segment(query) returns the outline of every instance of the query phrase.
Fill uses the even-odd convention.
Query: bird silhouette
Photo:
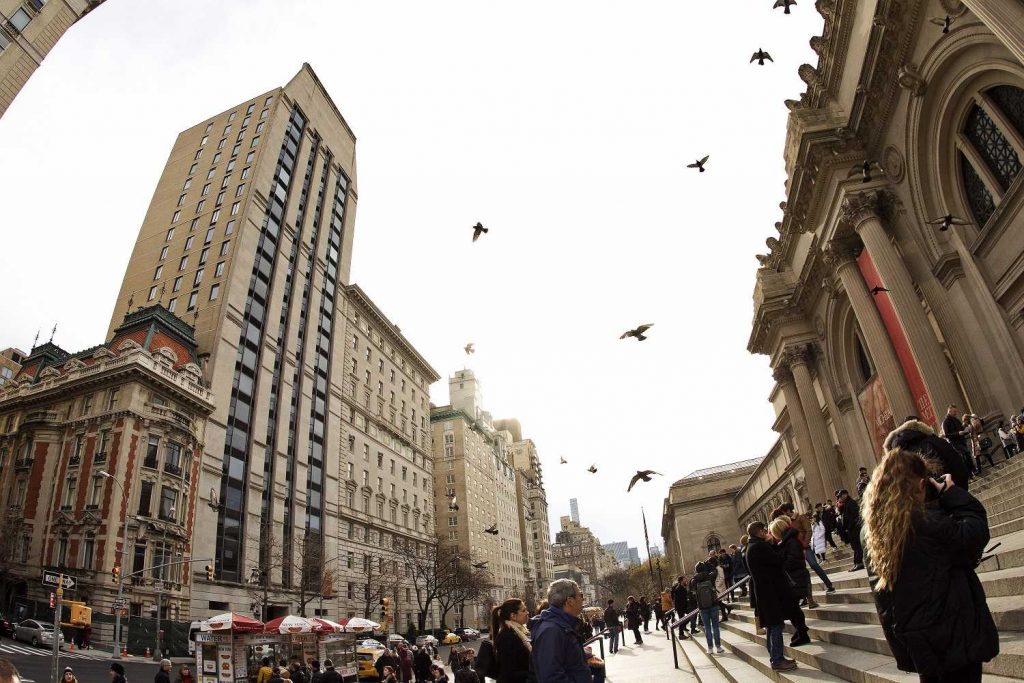
[[[449,499],[449,511],[458,511],[459,507],[456,501],[456,496],[452,495]]]
[[[595,473],[598,471],[595,465],[592,464],[587,470],[590,473]]]
[[[486,227],[485,229],[480,221],[473,226],[473,234],[472,241],[475,242],[478,240],[482,233],[488,233],[489,231]]]
[[[872,181],[872,169],[884,175],[885,171],[876,161],[866,159],[862,163],[852,167],[848,173],[848,177],[852,177],[858,175],[862,175],[862,182],[865,183]]]
[[[773,9],[784,8],[784,14],[790,14],[790,6],[797,4],[796,0],[777,0],[773,6]]]
[[[952,214],[948,214],[927,222],[928,225],[940,225],[939,231],[948,231],[952,225],[969,225],[969,222]]]
[[[752,63],[756,60],[758,64],[763,66],[766,59],[769,61],[775,62],[774,61],[769,53],[760,48],[751,56],[750,63]]]
[[[947,15],[944,17],[934,17],[930,19],[930,22],[938,26],[942,27],[942,34],[948,34],[951,27],[955,20],[952,16]]]
[[[468,355],[475,353],[474,343],[470,342],[470,343],[466,344],[464,348],[465,353]]]
[[[634,337],[639,341],[645,341],[647,338],[644,334],[647,330],[653,326],[653,324],[642,324],[636,328],[625,332],[619,337],[620,340],[630,337]]]
[[[567,462],[565,458],[564,457],[560,457],[560,464],[567,464]]]
[[[651,475],[657,475],[662,476],[661,474],[650,470],[645,470],[641,471],[637,471],[633,476],[627,489],[628,493],[639,480],[646,482],[651,481]]]
[[[489,527],[484,530],[484,532],[493,535],[497,535],[499,533],[496,522]]]
[[[482,561],[484,562],[477,563],[473,563],[472,566],[473,568],[482,570],[487,568],[488,562],[486,561]]]
[[[710,155],[705,155],[703,158],[699,159],[693,163],[687,165],[687,168],[697,168],[701,172],[705,172],[704,164],[708,161]]]
[[[890,292],[890,290],[886,288],[880,286],[876,286],[869,290],[871,295],[876,296],[882,292]]]

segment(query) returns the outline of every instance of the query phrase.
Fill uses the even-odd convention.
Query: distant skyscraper
[[[576,498],[572,498],[570,501],[570,519],[577,524],[580,524],[580,519],[579,515],[578,502]]]
[[[622,567],[630,565],[628,543],[624,541],[620,541],[602,545],[603,548],[613,554],[618,565]]]
[[[629,557],[629,563],[635,565],[639,565],[641,561],[640,558],[638,548],[634,547],[628,547]]]

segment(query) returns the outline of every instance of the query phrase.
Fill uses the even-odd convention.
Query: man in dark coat
[[[614,599],[608,599],[606,609],[604,610],[603,617],[609,633],[609,653],[614,654],[618,651],[621,626],[620,623],[619,612],[614,605]]]
[[[326,659],[324,663],[325,667],[325,671],[322,679],[323,683],[343,683],[343,679],[339,672],[335,668],[332,659]]]
[[[583,649],[581,640],[576,629],[585,601],[577,583],[568,579],[558,579],[551,583],[547,596],[549,607],[542,612],[531,630],[532,658],[537,683],[592,683],[593,679]]]
[[[688,613],[688,603],[689,599],[685,576],[681,575],[677,577],[677,582],[673,587],[671,593],[671,597],[675,611],[675,619],[679,619]],[[685,639],[688,637],[685,629],[686,624],[682,622],[679,626],[679,639]]]
[[[970,447],[967,442],[966,436],[968,432],[959,417],[958,406],[950,405],[947,410],[947,414],[942,423],[942,436],[959,454],[965,468],[972,477],[975,473],[975,466]],[[966,487],[954,478],[954,482],[958,486]],[[890,449],[885,447],[886,452]],[[908,418],[908,422],[912,420]]]
[[[752,581],[756,615],[767,630],[767,645],[772,669],[779,671],[796,669],[796,661],[784,658],[782,636],[784,620],[790,620],[797,630],[791,643],[791,647],[809,643],[808,631],[797,598],[793,594],[783,569],[783,559],[767,539],[768,533],[763,522],[753,522],[746,527],[750,539],[746,554],[747,565]]]
[[[915,419],[908,419],[888,435],[883,443],[883,451],[887,452],[895,448],[912,451],[923,455],[936,476],[949,472],[955,485],[967,490],[972,473],[951,437],[941,438],[926,424]],[[951,407],[952,415],[948,415],[943,424],[944,433],[948,421],[952,420],[956,423],[948,427],[953,431],[960,422],[955,413],[955,407]],[[929,500],[934,500],[935,492],[931,487],[925,490]],[[961,435],[960,439],[966,450],[966,443]]]
[[[849,571],[863,570],[863,552],[860,538],[861,522],[859,507],[858,503],[850,497],[847,490],[843,489],[837,492],[837,505],[839,510],[841,522],[840,526],[846,536],[853,551],[853,565]]]

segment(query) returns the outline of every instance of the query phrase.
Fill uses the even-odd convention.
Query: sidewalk
[[[605,660],[607,681],[615,683],[637,683],[651,681],[675,681],[693,683],[698,680],[681,650],[679,652],[679,669],[674,669],[671,641],[665,639],[665,631],[653,631],[649,634],[643,634],[644,642],[642,646],[632,645],[632,633],[625,632],[629,646],[621,646],[617,653],[613,655],[607,653],[607,640],[605,640],[606,655]],[[594,653],[600,655],[596,642],[592,644]]]

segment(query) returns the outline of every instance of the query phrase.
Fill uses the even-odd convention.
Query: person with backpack
[[[619,611],[614,607],[615,599],[608,599],[606,608],[604,611],[603,617],[608,631],[609,645],[609,654],[615,654],[619,648],[620,624],[620,618]]]
[[[705,634],[709,654],[715,652],[716,647],[719,654],[724,653],[720,638],[718,593],[715,586],[717,571],[706,562],[698,562],[695,567],[695,574],[691,581],[692,592],[695,596]]]
[[[640,606],[633,595],[628,596],[625,612],[627,621],[627,628],[633,631],[636,645],[642,645],[643,641],[639,629],[641,620]]]
[[[652,612],[650,604],[646,596],[641,596],[639,602],[639,606],[642,622],[643,620],[644,633],[648,634],[650,633],[649,624]]]
[[[672,587],[671,594],[671,599],[675,610],[676,620],[680,619],[688,613],[689,592],[684,575],[677,576],[677,583]],[[679,623],[679,639],[682,640],[688,638],[686,631],[686,623]]]

